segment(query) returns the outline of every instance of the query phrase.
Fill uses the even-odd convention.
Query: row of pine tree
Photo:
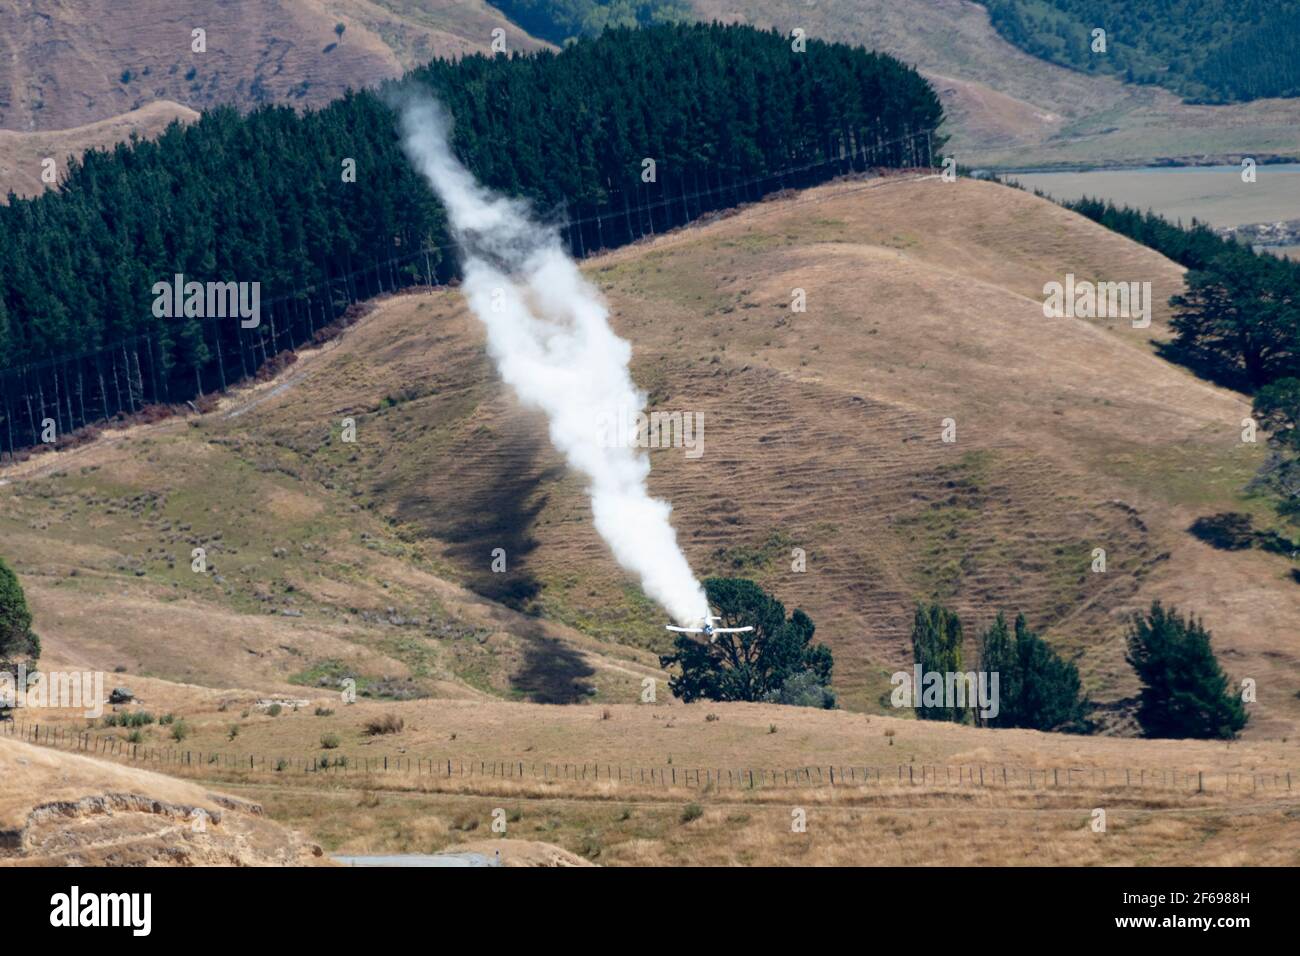
[[[441,207],[401,152],[390,86],[348,94],[318,112],[266,106],[244,116],[231,109],[210,110],[191,126],[173,125],[154,141],[135,141],[72,161],[58,190],[0,207],[0,453],[8,453],[148,405],[188,400],[252,374],[276,354],[311,338],[357,301],[415,283],[438,283],[455,276],[456,264]],[[616,246],[783,188],[805,186],[854,169],[929,165],[940,144],[941,105],[927,81],[895,59],[843,45],[806,41],[742,26],[679,24],[615,30],[570,44],[562,51],[432,62],[401,81],[431,90],[455,118],[454,145],[465,164],[488,186],[527,198],[561,227],[576,255]],[[158,317],[152,288],[178,274],[190,282],[260,282],[261,323],[248,329],[237,318]]]

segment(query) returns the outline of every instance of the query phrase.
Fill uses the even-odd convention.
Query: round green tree
[[[1142,685],[1137,716],[1146,736],[1160,738],[1233,739],[1249,719],[1243,701],[1229,690],[1230,684],[1211,649],[1211,636],[1200,621],[1189,616],[1185,619],[1173,608],[1165,609],[1158,600],[1147,615],[1134,615],[1127,637],[1127,660],[1133,666]]]
[[[34,662],[40,655],[40,640],[31,629],[32,618],[24,593],[16,575],[4,560],[0,557],[0,668],[15,669],[20,662]]]
[[[677,635],[673,653],[660,657],[661,667],[679,667],[681,672],[668,682],[674,695],[687,702],[703,699],[722,701],[766,701],[828,707],[834,706],[834,695],[829,689],[833,664],[830,649],[812,642],[815,626],[805,613],[797,609],[787,618],[784,606],[748,579],[711,578],[704,582],[705,592],[724,628],[752,626],[754,631],[718,635],[711,643],[691,635]]]

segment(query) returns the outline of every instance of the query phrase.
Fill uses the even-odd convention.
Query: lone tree
[[[796,609],[788,619],[783,605],[747,579],[710,578],[704,582],[705,593],[725,627],[754,626],[751,632],[718,635],[713,643],[705,643],[683,633],[675,638],[674,653],[660,656],[661,667],[678,666],[682,672],[668,682],[673,694],[687,702],[703,699],[722,701],[765,701],[834,707],[834,694],[828,690],[833,666],[832,654],[827,646],[811,644],[815,626],[805,613]]]
[[[1081,696],[1081,684],[1076,666],[1062,658],[1028,627],[1024,614],[1018,614],[1014,623],[1014,632],[1008,629],[1004,616],[999,612],[994,623],[980,638],[981,669],[988,674],[998,673],[998,715],[986,721],[991,726],[1079,732],[1088,730],[1084,714],[1088,704]]]
[[[29,669],[33,669],[41,651],[39,638],[31,630],[31,617],[22,588],[16,576],[4,560],[0,557],[0,670],[15,676],[20,663],[26,663]],[[0,698],[0,717],[7,713],[6,701]]]
[[[1200,621],[1189,617],[1185,620],[1174,608],[1166,609],[1156,600],[1148,615],[1134,615],[1127,638],[1128,650],[1126,657],[1142,684],[1137,718],[1147,737],[1162,738],[1233,739],[1249,720],[1243,701],[1229,691],[1229,681],[1211,650],[1211,636]]]

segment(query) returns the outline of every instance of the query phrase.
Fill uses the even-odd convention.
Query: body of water
[[[1030,191],[1037,189],[1058,200],[1073,200],[1085,195],[1156,212],[1169,220],[1189,223],[1193,218],[1214,226],[1235,226],[1267,222],[1300,220],[1300,164],[1257,165],[1255,183],[1242,182],[1240,166],[1181,167],[1144,167],[1131,169],[1079,172],[1007,173],[1005,179],[1018,182]]]

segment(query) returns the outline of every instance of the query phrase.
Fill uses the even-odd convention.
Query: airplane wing
[[[728,628],[713,628],[713,634],[726,633],[735,633],[746,632],[754,630],[753,626],[744,626],[746,627]]]
[[[685,633],[702,633],[702,628],[692,628],[678,627],[669,625],[665,628],[670,631]]]

